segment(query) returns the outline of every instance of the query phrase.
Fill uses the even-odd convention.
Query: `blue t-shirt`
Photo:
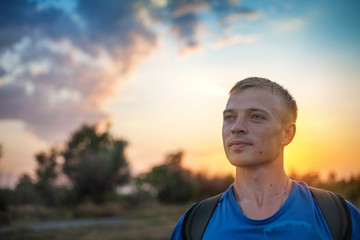
[[[237,203],[233,194],[233,186],[230,186],[228,190],[222,195],[204,234],[203,239],[208,240],[212,239],[216,240],[223,239],[277,239],[275,240],[288,239],[294,240],[301,239],[332,239],[330,232],[320,210],[307,185],[303,182],[298,182],[294,181],[290,195],[281,208],[275,214],[268,218],[261,220],[254,220],[247,217],[242,213]],[[351,240],[360,240],[360,213],[351,203],[347,202],[352,218],[352,231]],[[171,236],[170,240],[182,240],[181,232],[182,224],[185,214],[180,219],[175,228]]]

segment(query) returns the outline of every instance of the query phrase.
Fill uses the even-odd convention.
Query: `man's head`
[[[297,112],[296,102],[290,94],[282,87],[276,83],[266,79],[260,78],[248,78],[238,82],[231,90],[229,99],[223,114],[224,118],[222,134],[225,151],[230,163],[236,166],[252,166],[276,160],[283,161],[283,148],[291,142],[295,134],[296,128],[295,124]]]
[[[295,100],[289,92],[279,84],[268,79],[256,77],[250,77],[236,83],[232,88],[229,93],[229,95],[236,94],[246,89],[251,88],[255,88],[264,89],[268,90],[274,94],[279,96],[283,103],[286,111],[286,115],[287,115],[285,120],[289,122],[296,123],[297,115],[297,104]]]

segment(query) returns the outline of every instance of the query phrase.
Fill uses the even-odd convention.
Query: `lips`
[[[236,141],[231,141],[229,144],[230,147],[237,149],[241,149],[246,147],[249,146],[254,145],[251,142],[242,140],[234,140]]]

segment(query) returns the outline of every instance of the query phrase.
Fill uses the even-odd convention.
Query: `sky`
[[[310,171],[324,173],[335,172],[342,177],[360,173],[360,56],[359,1],[312,0],[298,1],[273,0],[269,1],[207,0],[65,0],[61,1],[41,0],[3,0],[0,9],[0,142],[3,154],[0,164],[0,186],[15,186],[18,176],[24,173],[34,174],[35,166],[34,155],[51,147],[63,145],[82,124],[111,124],[110,133],[129,142],[126,155],[133,174],[141,173],[162,162],[167,154],[178,151],[185,152],[183,163],[185,167],[211,174],[234,173],[234,168],[228,162],[224,154],[221,137],[222,113],[227,102],[229,89],[239,80],[253,76],[264,77],[279,83],[289,90],[297,101],[299,110],[295,140],[285,149],[285,168],[287,172],[305,173]]]

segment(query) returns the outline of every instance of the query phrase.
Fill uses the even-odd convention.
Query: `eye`
[[[230,121],[235,119],[236,118],[232,115],[224,115],[224,121]]]
[[[253,114],[252,116],[251,114],[251,119],[255,120],[259,120],[257,121],[261,120],[265,120],[265,117],[263,115],[257,114]]]

